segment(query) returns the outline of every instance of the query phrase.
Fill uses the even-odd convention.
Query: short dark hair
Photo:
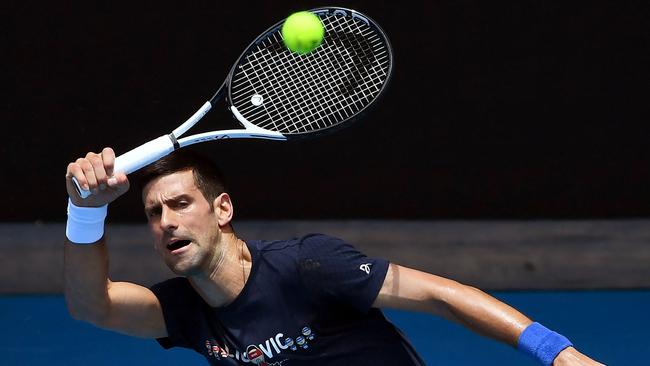
[[[222,172],[216,164],[210,158],[191,149],[185,148],[181,148],[164,157],[142,169],[139,173],[139,179],[140,191],[153,180],[159,177],[182,171],[191,170],[197,187],[209,203],[211,208],[213,208],[213,201],[221,194],[227,191]]]

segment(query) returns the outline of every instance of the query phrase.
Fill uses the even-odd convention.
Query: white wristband
[[[97,242],[104,235],[104,221],[107,215],[107,205],[99,207],[80,207],[73,204],[69,198],[67,210],[68,218],[66,228],[66,236],[71,243],[78,244],[91,244]]]

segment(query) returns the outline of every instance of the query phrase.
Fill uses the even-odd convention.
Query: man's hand
[[[128,179],[124,173],[113,174],[115,155],[111,148],[104,148],[100,154],[89,152],[85,158],[80,158],[68,165],[66,175],[66,186],[68,194],[74,205],[82,207],[98,207],[110,203],[129,190],[129,183]],[[93,192],[90,196],[84,199],[79,196],[75,184],[72,180],[73,176],[82,188]]]
[[[602,363],[595,361],[581,353],[572,347],[568,347],[558,354],[553,363],[553,366],[605,366]]]

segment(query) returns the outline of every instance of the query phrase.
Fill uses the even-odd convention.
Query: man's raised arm
[[[75,319],[86,321],[100,327],[131,335],[150,338],[163,337],[167,335],[161,308],[156,296],[145,287],[125,282],[111,282],[108,277],[108,255],[104,235],[104,224],[108,204],[126,192],[129,188],[128,178],[122,173],[113,175],[113,168],[115,157],[113,150],[106,147],[100,154],[91,153],[69,164],[66,173],[66,186],[69,197],[66,230],[64,272],[64,292],[69,311]],[[82,188],[90,190],[93,194],[85,199],[80,198],[72,180],[73,176]]]

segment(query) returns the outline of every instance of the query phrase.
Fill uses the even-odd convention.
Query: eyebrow
[[[177,202],[184,199],[189,199],[191,198],[190,194],[182,193],[175,196],[173,196],[163,200],[165,203],[170,202]],[[146,203],[144,208],[145,212],[153,210],[161,207],[161,203],[157,200],[156,202],[150,205],[146,205]]]

